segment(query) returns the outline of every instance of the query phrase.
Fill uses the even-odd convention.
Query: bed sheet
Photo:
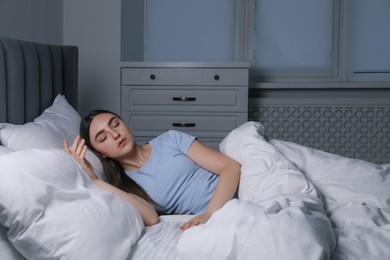
[[[176,259],[177,244],[183,232],[180,230],[180,226],[184,223],[191,219],[194,215],[164,215],[160,217],[160,221],[158,224],[145,228],[140,238],[136,244],[132,246],[130,254],[126,260],[149,260],[161,259]]]

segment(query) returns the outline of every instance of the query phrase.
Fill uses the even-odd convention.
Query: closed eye
[[[114,128],[118,127],[120,124],[119,120],[114,120],[112,126]]]
[[[100,136],[100,138],[96,141],[100,142],[104,142],[105,141],[107,137],[105,136]]]
[[[119,126],[120,124],[119,119],[116,117],[114,116],[110,118],[107,124],[108,127],[115,128]],[[105,134],[105,130],[103,129],[99,131],[98,132],[95,136],[95,141],[98,142],[102,142],[106,140],[106,135],[102,135]]]

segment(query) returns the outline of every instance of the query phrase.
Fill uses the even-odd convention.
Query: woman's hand
[[[181,230],[184,231],[189,228],[192,227],[206,223],[210,217],[210,215],[205,213],[202,214],[194,217],[186,223],[181,226],[180,227]]]
[[[67,141],[68,140],[64,140],[64,148],[66,152],[76,160],[88,175],[95,182],[98,178],[92,166],[89,161],[85,159],[85,156],[87,151],[87,147],[85,143],[85,140],[80,138],[80,136],[76,136],[74,140],[73,144],[70,148]]]

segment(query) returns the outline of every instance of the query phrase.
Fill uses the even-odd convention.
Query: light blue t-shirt
[[[181,214],[200,214],[204,212],[214,192],[219,176],[202,168],[192,161],[186,154],[195,137],[189,135],[178,131],[171,130],[162,134],[149,142],[151,149],[151,154],[148,160],[138,171],[134,172],[126,171],[127,175],[140,185],[163,209],[164,213]]]

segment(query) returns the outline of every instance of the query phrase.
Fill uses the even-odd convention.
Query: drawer
[[[121,81],[122,85],[248,85],[248,69],[244,68],[243,69],[231,68],[157,68],[122,68],[121,73]]]
[[[158,86],[139,86],[135,87],[131,86],[122,86],[122,109],[136,111],[215,111],[246,112],[248,105],[248,89],[246,86],[238,87],[204,87],[200,86],[195,88],[193,87],[166,87],[162,88]]]
[[[198,137],[220,138],[225,136],[232,130],[247,121],[247,113],[194,113],[186,112],[173,114],[161,112],[149,113],[124,111],[122,116],[132,131],[135,136],[156,136],[168,130],[177,130],[185,132]]]

